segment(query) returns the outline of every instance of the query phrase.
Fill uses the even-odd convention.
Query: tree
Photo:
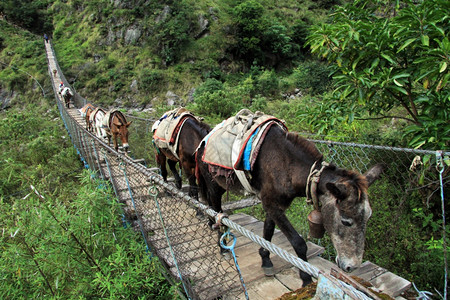
[[[193,9],[183,1],[174,1],[168,9],[167,15],[158,23],[156,25],[154,29],[155,34],[154,36],[157,42],[156,49],[159,54],[163,59],[165,65],[172,65],[177,63],[181,56],[185,47],[189,42],[196,23],[193,19]]]
[[[233,16],[235,20],[236,35],[238,42],[238,46],[236,50],[239,56],[249,63],[252,63],[254,59],[261,58],[263,56],[261,48],[261,41],[262,35],[267,26],[267,22],[263,17],[265,9],[260,3],[254,0],[250,0],[242,3],[235,7],[233,11]]]
[[[26,29],[36,33],[50,32],[52,29],[51,20],[48,19],[48,14],[46,10],[50,2],[45,0],[38,1],[26,0],[4,0],[0,2],[0,13],[5,15],[7,20]]]
[[[237,45],[232,51],[236,53],[238,57],[244,60],[248,66],[255,64],[259,66],[277,67],[281,62],[290,61],[294,56],[299,54],[300,45],[295,43],[291,37],[292,33],[287,25],[282,24],[279,20],[273,19],[269,16],[265,8],[260,2],[253,0],[247,0],[234,7],[233,14],[235,34]]]
[[[368,112],[373,115],[388,117],[393,108],[402,107],[405,113],[399,117],[406,119],[410,122],[405,134],[410,134],[410,145],[414,147],[445,148],[450,145],[450,95],[448,87],[450,58],[449,26],[450,3],[444,0],[408,1],[403,2],[386,0],[359,0],[338,8],[331,18],[331,22],[313,27],[307,40],[312,52],[327,59],[333,69],[336,88],[334,94],[335,101],[332,105],[338,104],[341,113],[346,112],[351,122],[356,117]]]

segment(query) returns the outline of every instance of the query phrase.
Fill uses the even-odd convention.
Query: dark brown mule
[[[279,126],[271,126],[268,130],[260,148],[251,170],[246,172],[250,184],[257,196],[261,199],[266,215],[263,232],[263,236],[266,240],[271,241],[276,224],[290,242],[296,253],[302,260],[307,261],[307,246],[305,240],[298,234],[285,215],[285,211],[290,205],[295,197],[306,197],[307,186],[313,186],[308,193],[312,193],[322,214],[326,231],[330,234],[333,244],[337,252],[336,260],[339,267],[347,271],[359,266],[362,261],[364,246],[364,239],[367,222],[372,213],[367,194],[368,186],[374,182],[381,172],[381,166],[376,166],[369,170],[365,175],[339,168],[333,165],[322,164],[324,158],[312,142],[306,140],[293,133],[288,133]],[[202,142],[197,152],[198,180],[201,196],[206,198],[210,206],[217,212],[222,212],[221,197],[226,190],[242,189],[241,184],[234,174],[228,179],[219,173],[212,175],[207,164],[202,159],[206,144]],[[262,266],[267,275],[273,275],[273,265],[269,256],[271,252],[261,247],[259,251],[262,261]],[[300,275],[304,286],[311,283],[312,279],[310,275],[300,270]],[[316,183],[307,185],[310,178]]]
[[[122,112],[116,109],[113,109],[107,112],[102,121],[102,125],[105,130],[107,134],[108,139],[108,143],[111,144],[111,138],[113,139],[114,149],[118,152],[118,138],[120,138],[122,145],[126,153],[129,147],[128,140],[129,133],[128,128],[132,122],[128,122]]]
[[[184,120],[179,121],[184,122],[178,132],[178,144],[174,153],[167,147],[157,147],[155,141],[156,136],[154,136],[154,140],[156,151],[156,160],[161,172],[161,175],[166,183],[168,173],[166,167],[166,161],[175,179],[175,184],[177,188],[181,189],[182,185],[182,180],[177,171],[176,166],[178,161],[188,180],[189,184],[189,196],[198,199],[198,189],[195,176],[195,170],[196,164],[194,155],[198,145],[203,138],[211,130],[210,126],[200,121],[195,117],[193,115],[187,114]]]
[[[90,117],[91,113],[95,110],[95,107],[90,103],[88,103],[79,110],[82,117],[84,117],[86,122],[86,129],[91,132],[93,131],[93,127],[91,122],[90,121]]]
[[[70,106],[70,103],[72,99],[73,95],[72,91],[67,87],[64,87],[61,92],[62,97],[63,97],[67,108],[71,107]]]

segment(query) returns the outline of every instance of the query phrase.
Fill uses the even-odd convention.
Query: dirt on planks
[[[315,295],[317,286],[317,282],[313,282],[307,286],[288,293],[283,294],[282,296],[275,300],[307,300],[312,299]],[[371,292],[381,299],[384,300],[394,300],[393,298],[386,294],[375,291],[371,289]],[[367,288],[369,288],[373,286],[366,281],[362,279],[355,276],[351,277]]]

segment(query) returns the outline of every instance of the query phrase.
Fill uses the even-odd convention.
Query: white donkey
[[[97,137],[101,139],[103,138],[105,139],[107,138],[107,134],[104,128],[103,127],[102,122],[105,115],[105,111],[101,108],[97,107],[91,114],[90,117],[90,121],[94,129],[94,131]]]

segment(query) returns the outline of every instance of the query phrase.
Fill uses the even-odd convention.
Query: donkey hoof
[[[275,272],[273,267],[262,267],[264,271],[265,275],[266,276],[271,277],[275,275]]]

